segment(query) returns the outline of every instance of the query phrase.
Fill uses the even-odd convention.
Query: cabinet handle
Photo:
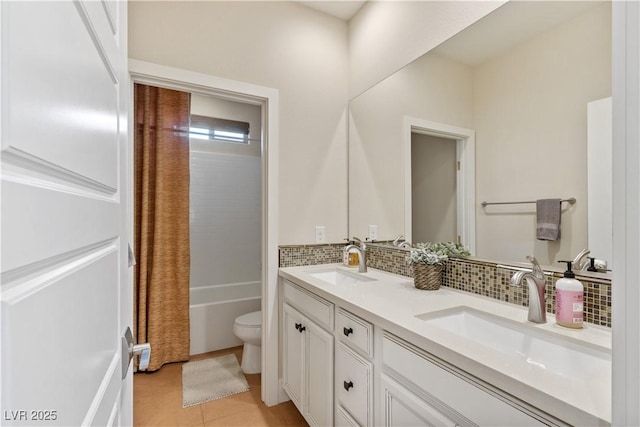
[[[299,329],[303,326],[302,325],[301,323],[295,323],[295,329],[299,331],[301,330]]]
[[[298,329],[300,333],[301,333],[306,330],[306,327],[305,327],[301,325],[302,326]]]
[[[352,381],[346,382],[348,381],[344,381],[343,384],[345,390],[347,391],[354,386]]]
[[[348,328],[344,327],[343,330],[344,335],[347,336],[348,336],[353,333],[353,329],[352,328]]]

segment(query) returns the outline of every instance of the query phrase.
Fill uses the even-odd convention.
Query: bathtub
[[[243,343],[233,335],[233,326],[235,318],[240,315],[261,309],[261,282],[247,282],[224,285],[217,285],[193,288],[190,289],[190,354],[194,355],[242,345]]]

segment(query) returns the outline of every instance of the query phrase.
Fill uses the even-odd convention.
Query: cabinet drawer
[[[372,357],[373,339],[373,326],[368,322],[342,309],[339,309],[336,318],[336,327],[341,340],[364,352],[368,356]]]
[[[462,425],[472,425],[474,424],[466,420],[460,423],[450,418],[435,407],[424,401],[404,387],[386,375],[382,374],[381,379],[383,422],[384,427],[409,426],[432,426],[455,427]]]
[[[337,348],[336,359],[336,385],[338,401],[342,406],[353,418],[357,423],[364,426],[372,424],[372,414],[373,384],[372,367],[371,363],[367,361],[341,342]]]
[[[285,279],[284,284],[284,298],[293,306],[305,315],[310,317],[318,323],[327,328],[333,331],[334,308],[333,304],[300,288]]]
[[[434,401],[440,402],[454,414],[458,414],[479,425],[506,426],[526,426],[539,425],[547,420],[539,418],[540,414],[534,414],[530,409],[523,406],[514,398],[496,390],[491,393],[491,387],[477,379],[467,376],[446,365],[446,363],[428,354],[412,345],[385,333],[383,340],[382,358],[385,369],[390,368],[402,377],[404,382],[413,384],[427,396],[432,397]]]

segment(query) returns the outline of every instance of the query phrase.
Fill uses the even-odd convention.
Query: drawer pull
[[[299,329],[303,326],[302,325],[301,323],[295,323],[295,329],[299,331],[301,330]]]
[[[345,390],[347,391],[354,386],[352,381],[346,382],[348,381],[344,381],[343,384]]]
[[[348,336],[353,333],[353,330],[350,326],[349,328],[345,327],[344,326],[343,331],[344,335],[347,336]]]

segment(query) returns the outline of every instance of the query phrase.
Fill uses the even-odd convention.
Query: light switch
[[[372,240],[377,240],[377,235],[378,231],[377,229],[377,225],[369,225],[369,240],[374,241]]]

